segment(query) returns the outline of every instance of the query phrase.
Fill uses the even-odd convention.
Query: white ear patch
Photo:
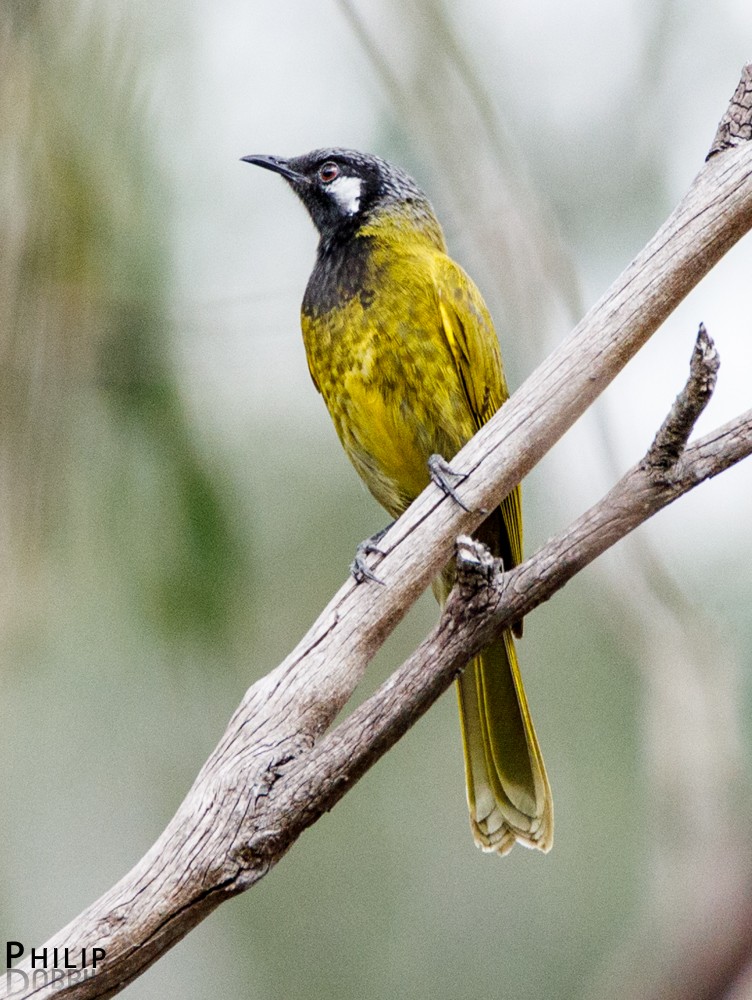
[[[357,213],[360,205],[362,182],[360,178],[341,175],[329,184],[326,190],[336,201],[344,213],[352,215]]]

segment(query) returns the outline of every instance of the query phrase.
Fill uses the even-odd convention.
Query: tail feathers
[[[465,758],[468,801],[473,834],[477,844],[484,850],[507,854],[516,842],[546,852],[551,849],[553,838],[553,809],[551,793],[542,757],[528,708],[511,633],[506,631],[500,641],[485,649],[467,667],[457,683]]]

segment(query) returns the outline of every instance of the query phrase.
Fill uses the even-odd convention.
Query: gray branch
[[[743,68],[739,83],[726,111],[720,122],[708,155],[708,159],[718,153],[748,141],[752,138],[752,63]]]
[[[747,455],[752,447],[752,412],[685,447],[693,422],[712,389],[714,356],[708,339],[699,338],[693,374],[647,455],[599,503],[524,563],[505,574],[469,540],[460,543],[460,579],[434,632],[379,691],[328,735],[324,735],[359,681],[376,650],[452,554],[457,536],[470,534],[484,517],[531,469],[599,395],[676,306],[752,224],[752,145],[746,142],[712,156],[660,230],[574,330],[452,462],[455,469],[468,475],[459,488],[466,512],[430,485],[382,539],[378,574],[386,586],[347,581],[297,647],[277,668],[250,688],[173,819],[151,849],[122,880],[44,945],[88,967],[94,947],[106,949],[106,960],[61,982],[23,977],[21,971],[0,979],[0,996],[87,998],[111,997],[139,975],[224,900],[254,885],[283,855],[301,831],[338,800],[359,776],[400,737],[451,681],[464,662],[495,632],[547,599],[586,564],[668,502]]]

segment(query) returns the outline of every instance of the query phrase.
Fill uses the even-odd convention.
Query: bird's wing
[[[476,426],[480,428],[510,396],[504,375],[498,341],[489,312],[478,289],[466,273],[448,257],[441,255],[434,263],[434,283],[443,332]],[[501,503],[502,516],[509,542],[513,564],[518,564],[522,559],[522,523],[520,489],[518,485]]]

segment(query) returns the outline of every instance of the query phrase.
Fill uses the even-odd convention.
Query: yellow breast
[[[361,275],[361,290],[327,311],[304,310],[302,320],[303,333],[311,374],[323,396],[345,450],[372,493],[393,516],[397,516],[428,483],[427,457],[437,452],[450,459],[475,430],[474,425],[446,337],[442,333],[440,308],[433,279],[433,257],[441,252],[429,247],[395,247],[395,240],[376,242]]]

